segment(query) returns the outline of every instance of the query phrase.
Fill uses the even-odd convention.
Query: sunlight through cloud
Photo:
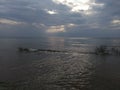
[[[0,18],[0,22],[1,24],[14,25],[25,24],[24,22],[20,22],[8,19]]]
[[[47,13],[51,15],[58,14],[55,10],[51,10],[45,9],[46,13]]]
[[[61,4],[66,6],[69,7],[71,12],[78,13],[82,13],[88,15],[92,14],[93,10],[93,8],[94,6],[99,7],[103,7],[104,4],[100,3],[96,3],[95,0],[53,0],[53,2],[57,4]],[[84,13],[84,11],[85,11],[85,12]],[[88,14],[88,12],[89,12],[89,13]]]
[[[60,25],[58,26],[51,26],[47,29],[47,33],[54,33],[61,32],[65,32],[65,26],[64,25]]]
[[[112,24],[117,24],[118,25],[119,24],[120,26],[120,20],[114,20],[113,19]]]
[[[66,29],[71,28],[76,26],[78,25],[71,23],[69,23],[65,25],[61,25],[51,26],[47,26],[47,33],[55,33],[62,32],[66,32]]]

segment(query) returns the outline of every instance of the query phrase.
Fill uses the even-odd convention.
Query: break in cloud
[[[54,10],[51,10],[45,9],[46,13],[53,15],[51,14],[56,14],[58,13]]]
[[[119,7],[120,5],[120,1],[118,0],[69,0],[0,0],[0,36],[3,35],[20,36],[21,35],[27,36],[31,36],[52,35],[56,34],[58,35],[79,36],[109,36],[107,37],[115,36],[119,36],[120,30],[120,11]]]
[[[69,28],[70,28],[77,26],[73,24],[68,24],[66,25],[62,25],[54,26],[50,26],[48,27],[46,32],[49,33],[55,33],[62,32],[66,32],[66,29]]]
[[[102,3],[96,3],[95,0],[53,0],[53,2],[55,2],[57,4],[61,4],[66,6],[70,8],[70,11],[74,13],[75,11],[75,13],[79,13],[87,15],[94,14],[93,6],[94,8],[94,6],[97,7],[102,7],[105,5]]]

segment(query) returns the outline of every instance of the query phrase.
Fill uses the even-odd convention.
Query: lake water
[[[47,37],[41,37],[36,38],[0,38],[0,90],[120,90],[120,56],[99,56],[99,55],[80,53],[82,52],[86,52],[93,51],[96,46],[104,45],[111,46],[116,46],[120,48],[120,38],[82,38],[84,37],[79,38],[75,38],[51,37],[47,38]],[[51,49],[55,50],[68,51],[66,52],[49,52],[19,53],[17,49],[18,47],[22,47],[40,49]]]

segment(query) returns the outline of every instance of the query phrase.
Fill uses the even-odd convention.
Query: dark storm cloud
[[[29,33],[31,36],[33,31],[34,33],[34,35],[38,35],[46,32],[52,30],[54,30],[50,32],[60,33],[60,35],[64,34],[72,36],[72,35],[75,36],[83,35],[88,36],[101,35],[113,35],[110,33],[114,33],[114,35],[118,35],[120,28],[120,11],[119,7],[120,5],[120,1],[118,0],[84,0],[86,1],[90,1],[84,4],[84,2],[80,0],[77,1],[71,0],[71,2],[68,0],[64,1],[66,0],[0,0],[0,28],[3,30],[0,30],[0,33],[4,31],[5,29],[7,33],[9,28],[10,29],[11,29],[15,32],[16,30],[16,35],[24,33],[24,34],[28,35]],[[10,30],[8,34],[10,33],[11,30]],[[29,32],[28,34],[26,33]]]

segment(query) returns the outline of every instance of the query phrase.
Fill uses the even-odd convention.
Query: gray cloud
[[[118,36],[118,33],[120,33],[120,23],[119,25],[120,17],[120,11],[119,7],[120,5],[120,1],[118,0],[87,0],[90,1],[85,4],[81,4],[80,2],[76,2],[71,0],[73,2],[69,2],[69,0],[66,0],[66,2],[62,2],[59,0],[0,0],[0,33],[7,33],[13,35],[31,35],[31,37],[34,33],[34,36],[37,35],[42,35],[43,33],[46,34],[46,32],[49,28],[49,33],[51,29],[51,33],[53,28],[54,29],[53,31],[61,30],[62,31],[63,29],[63,32],[58,32],[57,35],[79,36],[104,36],[108,35],[109,36]],[[67,27],[65,26],[70,24],[74,24],[76,26],[72,27]],[[61,28],[62,26],[62,30],[57,28]],[[14,34],[9,32],[13,32],[14,30]],[[81,5],[82,8],[78,7]],[[78,5],[77,7],[73,5]],[[58,1],[57,3],[54,1]],[[86,7],[83,6],[87,5],[86,6]],[[65,0],[61,0],[63,1]]]

